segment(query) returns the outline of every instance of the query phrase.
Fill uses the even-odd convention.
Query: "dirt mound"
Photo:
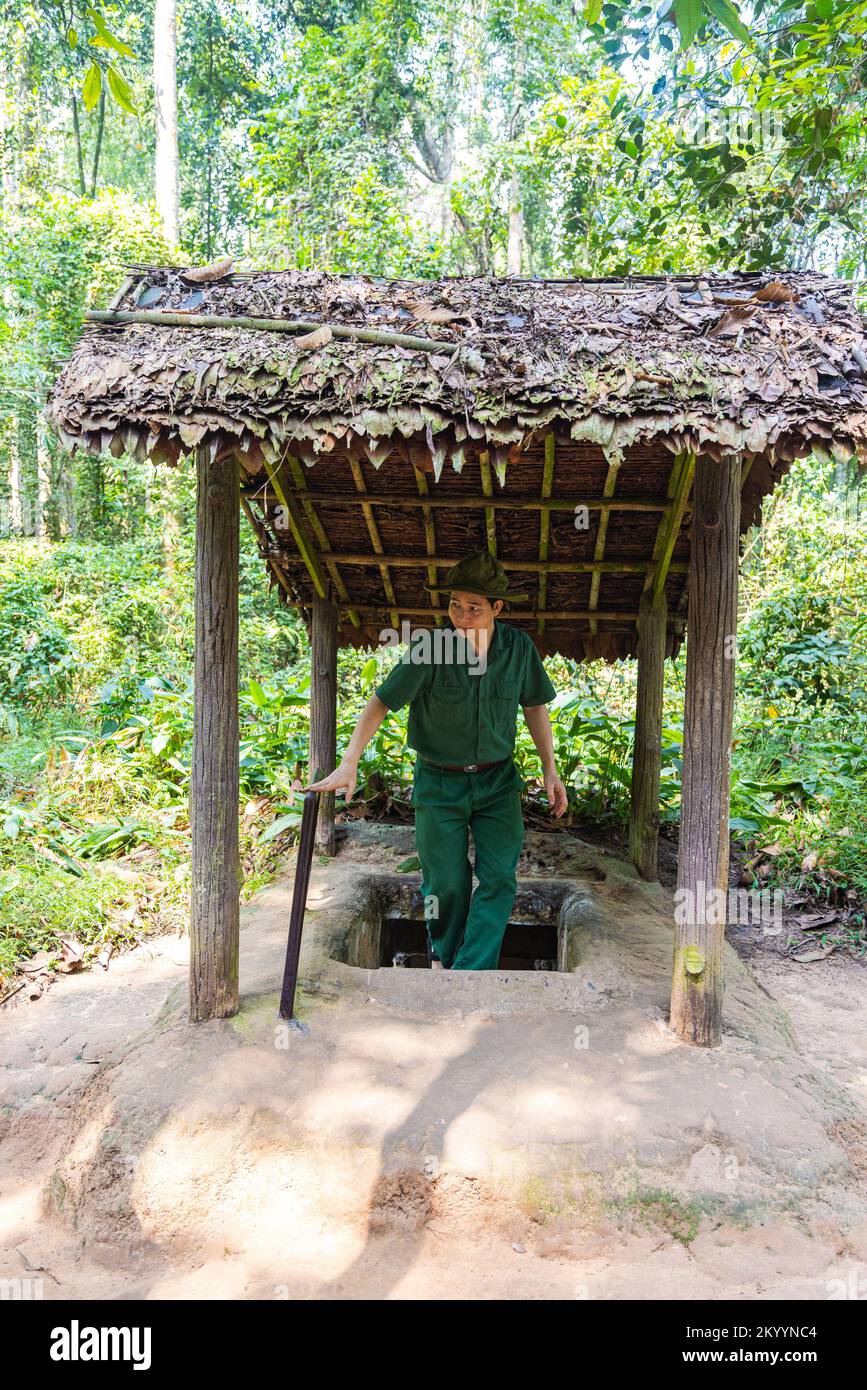
[[[656,1270],[672,1297],[760,1297],[771,1287],[784,1296],[817,1297],[864,1255],[866,1126],[858,1099],[803,1053],[788,1017],[729,951],[726,1030],[720,1049],[684,1047],[666,1025],[672,937],[668,898],[605,859],[599,879],[581,878],[595,920],[593,947],[553,993],[549,975],[362,969],[335,962],[327,946],[367,892],[364,876],[383,867],[342,857],[315,869],[298,1004],[303,1030],[285,1028],[276,1013],[291,882],[269,889],[247,913],[242,938],[242,1007],[235,1019],[189,1024],[181,944],[166,945],[106,976],[66,981],[27,1013],[0,1019],[7,1086],[3,1186],[17,1222],[2,1273],[45,1267],[80,1296],[333,1297],[503,1297],[649,1297],[648,1271]]]

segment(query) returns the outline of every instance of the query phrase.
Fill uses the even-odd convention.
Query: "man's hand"
[[[325,793],[338,791],[344,788],[344,799],[347,804],[354,793],[357,779],[358,759],[344,757],[336,769],[326,777],[317,782],[310,784],[302,790],[314,790]]]
[[[554,771],[544,772],[544,787],[546,796],[554,816],[558,818],[566,811],[568,802],[567,793],[564,785]]]

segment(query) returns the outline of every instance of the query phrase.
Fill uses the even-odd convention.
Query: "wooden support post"
[[[675,952],[670,1020],[672,1029],[686,1042],[714,1047],[721,1042],[724,981],[722,963],[728,897],[730,757],[735,681],[740,493],[740,470],[736,466],[704,457],[697,461],[694,490],[689,581],[682,804],[676,902]]]
[[[657,876],[661,740],[667,607],[665,592],[656,595],[648,588],[640,600],[638,627],[638,673],[635,732],[632,771],[629,855],[642,878],[653,881]]]
[[[309,767],[311,779],[318,768],[319,777],[326,777],[336,766],[337,639],[338,633],[338,608],[331,600],[314,594],[312,609],[312,629]],[[332,857],[335,852],[335,793],[321,794],[315,841],[317,850]]]
[[[195,695],[190,813],[192,838],[190,1017],[193,1022],[232,1015],[238,1010],[239,916],[240,867],[239,846],[238,598],[240,493],[236,461],[230,456],[214,461],[208,448],[196,451],[197,483],[195,599]]]

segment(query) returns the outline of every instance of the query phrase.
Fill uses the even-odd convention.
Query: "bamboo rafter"
[[[555,464],[555,440],[553,434],[548,434],[545,439],[545,451],[540,503],[544,503],[550,496],[552,489]],[[539,562],[544,563],[548,559],[550,524],[550,512],[543,504],[540,518]],[[539,586],[539,610],[544,613],[547,596],[547,568],[540,571]],[[539,633],[544,634],[545,618],[539,617]]]
[[[290,584],[282,567],[271,557],[269,550],[271,539],[265,527],[252,510],[242,488],[240,496],[241,506],[258,541],[260,553],[266,560],[270,570],[280,586],[290,597],[290,605],[294,607],[294,601],[296,597],[295,591]]]
[[[371,541],[377,556],[382,557],[384,552],[372,505],[364,499],[363,511]],[[379,567],[386,595],[390,604],[390,615],[393,627],[397,629],[398,621],[396,599],[387,563],[382,563],[380,559]],[[366,493],[366,485],[360,463],[353,458],[349,462],[357,492],[362,495]],[[377,562],[375,557],[369,557],[364,563],[372,564]]]
[[[265,466],[268,477],[281,505],[285,508],[295,543],[307,569],[317,593],[324,598],[328,596],[328,584],[323,574],[312,542],[306,531],[303,519],[293,497],[285,491],[279,477],[279,470],[266,459]]]
[[[601,512],[594,553],[594,561],[598,566],[603,563],[610,513],[610,509],[603,505]],[[608,466],[603,492],[604,499],[611,499],[615,492],[619,466],[619,462],[611,462]],[[589,602],[591,609],[596,609],[598,605],[603,569],[597,567],[593,572]],[[591,623],[591,632],[595,635],[598,630],[598,625],[594,619]]]
[[[592,609],[546,610],[542,612],[537,609],[519,612],[517,605],[511,618],[537,621],[541,616],[552,622],[579,620],[613,621],[628,624],[638,619],[638,610],[608,610]],[[377,616],[390,611],[390,606],[385,602],[381,604],[354,604],[356,609],[362,616]],[[414,605],[397,604],[397,613],[406,615],[430,617],[434,616],[431,608]],[[301,601],[287,606],[306,608],[310,605]],[[339,608],[347,607],[343,603],[337,603]]]
[[[644,513],[667,512],[671,506],[670,499],[638,498],[603,498],[579,495],[568,497],[511,497],[486,493],[475,496],[433,496],[428,493],[421,497],[368,493],[361,497],[337,493],[311,493],[317,502],[330,506],[379,505],[397,509],[440,508],[463,510],[477,510],[481,508],[495,512],[499,510],[517,511],[572,512],[579,506],[586,507],[589,511],[600,510]]]
[[[350,596],[336,563],[330,556],[331,546],[308,489],[303,467],[299,459],[288,453],[286,457],[296,490],[302,497],[302,501],[311,527],[319,544],[323,562],[327,567],[337,593],[342,600],[350,603]],[[350,619],[354,626],[360,626],[360,619],[355,608],[350,606],[349,611]]]
[[[485,499],[492,499],[493,495],[492,478],[488,451],[484,451],[479,454],[479,465],[483,491]],[[485,510],[486,537],[489,551],[494,557],[497,553],[497,542],[495,512],[491,505],[486,505]]]
[[[678,538],[695,472],[696,458],[690,451],[676,454],[669,482],[669,493],[672,503],[671,510],[664,516],[658,531],[652,561],[645,583],[645,589],[652,587],[655,600],[663,590],[667,576],[673,569],[672,556]]]
[[[429,502],[422,507],[424,524],[426,551],[429,557],[433,557],[436,552],[436,533],[434,519]],[[420,498],[429,498],[429,490],[426,477],[415,465],[413,469]],[[429,563],[427,567],[427,575],[428,583],[435,584],[437,579],[435,563]],[[441,614],[439,593],[432,593],[431,598],[432,608]],[[440,616],[436,621],[440,623]]]
[[[503,562],[505,569],[537,574],[550,573],[566,574],[579,573],[603,573],[644,574],[653,567],[653,562],[646,560],[592,560],[569,561],[510,560]],[[380,550],[375,553],[331,552],[330,557],[335,563],[357,565],[368,567],[427,568],[432,565],[439,569],[447,569],[456,564],[459,557],[451,557],[420,555],[393,555]],[[671,572],[687,572],[688,566],[685,561],[670,566]],[[281,552],[281,558],[289,559],[295,558],[285,552]],[[395,601],[389,596],[390,603]]]

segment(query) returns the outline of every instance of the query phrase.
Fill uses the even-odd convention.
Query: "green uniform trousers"
[[[511,758],[496,767],[472,773],[442,771],[428,765],[419,757],[415,764],[412,799],[415,810],[416,843],[422,874],[421,890],[425,898],[426,923],[432,947],[445,968],[471,970],[496,969],[505,932],[517,890],[516,870],[522,847],[524,830],[521,803],[522,781]],[[468,832],[471,828],[475,844],[477,887],[472,895],[472,869],[468,856]]]

